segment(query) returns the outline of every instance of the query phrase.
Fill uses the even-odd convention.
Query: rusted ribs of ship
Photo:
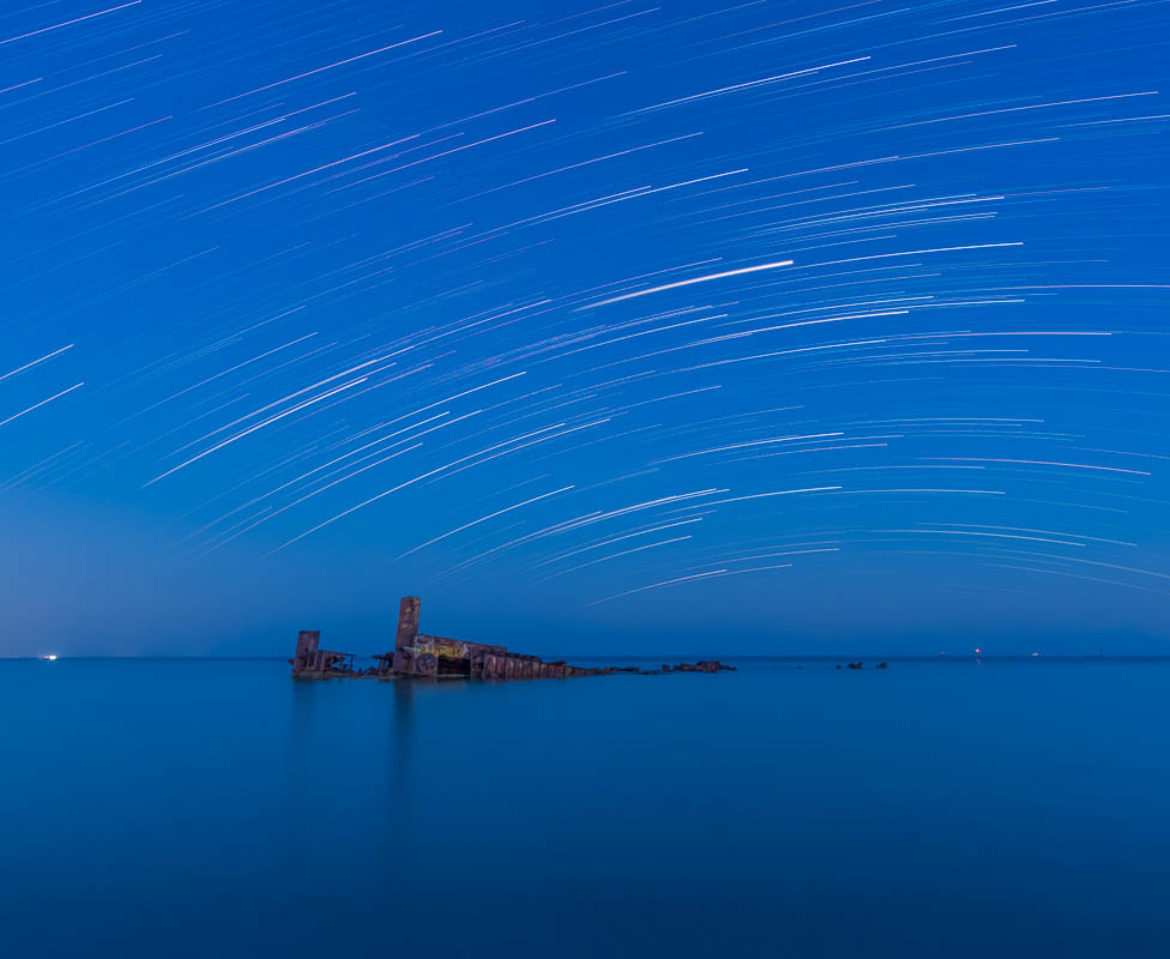
[[[374,657],[377,665],[364,669],[354,668],[354,654],[320,649],[320,630],[300,631],[294,658],[289,660],[294,678],[310,680],[347,677],[388,679],[401,677],[502,679],[563,678],[601,675],[620,672],[646,673],[637,667],[587,667],[570,665],[560,660],[547,662],[536,656],[511,652],[505,647],[432,636],[419,632],[420,599],[414,596],[401,599],[394,650]],[[680,664],[675,670],[712,672],[734,668],[714,661],[706,661],[694,665]]]

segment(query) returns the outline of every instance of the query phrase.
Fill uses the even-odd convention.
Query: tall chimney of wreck
[[[420,608],[420,599],[416,597],[403,597],[400,602],[400,609],[398,621],[395,648],[399,650],[413,645],[418,632]]]
[[[294,658],[292,662],[294,676],[315,668],[319,645],[320,630],[300,630]]]

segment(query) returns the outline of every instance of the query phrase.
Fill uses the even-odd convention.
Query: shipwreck
[[[353,653],[321,649],[319,630],[300,630],[294,657],[289,661],[294,679],[365,678],[388,679],[412,677],[436,679],[510,679],[565,678],[602,675],[622,672],[645,674],[678,671],[711,673],[735,668],[713,660],[704,660],[693,664],[663,665],[661,669],[646,670],[636,666],[574,666],[562,660],[546,661],[534,655],[511,652],[505,647],[429,635],[419,632],[420,600],[417,596],[401,599],[394,650],[373,657],[375,665],[363,669],[355,666]]]

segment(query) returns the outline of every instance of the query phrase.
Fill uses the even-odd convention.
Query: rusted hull
[[[432,636],[418,632],[420,601],[417,597],[406,597],[401,600],[394,650],[375,657],[378,665],[366,670],[354,670],[352,654],[319,649],[319,631],[301,631],[295,657],[291,660],[293,677],[297,679],[360,678],[390,679],[395,678],[510,680],[515,679],[555,679],[602,675],[619,672],[642,673],[654,672],[634,667],[587,667],[570,665],[561,660],[548,662],[534,655],[510,652],[506,647]],[[672,668],[664,665],[662,672],[679,671],[714,672],[733,668],[714,661],[704,661],[696,664],[680,664]]]

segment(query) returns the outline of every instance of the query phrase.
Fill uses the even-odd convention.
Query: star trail
[[[777,2],[422,3],[141,0],[116,5],[63,0],[12,5],[0,12],[0,182],[4,214],[3,324],[0,328],[0,516],[5,517],[5,605],[17,623],[75,634],[91,609],[153,631],[172,615],[250,650],[264,646],[248,628],[324,613],[362,627],[417,592],[470,635],[564,624],[576,650],[655,625],[709,636],[711,647],[782,651],[874,632],[937,653],[945,630],[1093,630],[1147,636],[1170,615],[1170,270],[1166,269],[1168,8],[1159,0]]]

